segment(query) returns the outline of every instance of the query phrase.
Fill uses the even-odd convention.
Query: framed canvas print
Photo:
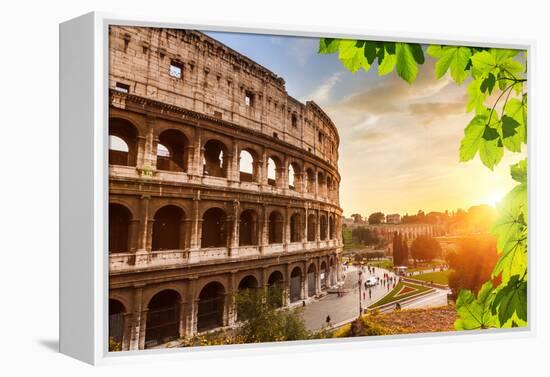
[[[61,142],[61,351],[91,363],[155,354],[190,355],[190,351],[217,352],[315,345],[334,348],[349,340],[366,345],[376,342],[410,342],[439,333],[432,341],[478,336],[509,336],[530,333],[528,254],[528,92],[530,43],[486,40],[447,40],[377,34],[365,35],[319,30],[255,30],[229,25],[199,25],[91,14],[61,24]]]

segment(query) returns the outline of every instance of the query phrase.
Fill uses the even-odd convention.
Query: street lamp
[[[359,271],[358,286],[359,284],[359,316],[361,316],[363,311],[362,308],[362,281],[361,277],[363,272],[362,271],[362,266]]]

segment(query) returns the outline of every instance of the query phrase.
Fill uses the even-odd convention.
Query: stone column
[[[305,248],[308,241],[308,226],[309,228],[308,221],[308,209],[307,202],[304,211],[304,216],[302,237],[303,247]]]
[[[145,335],[145,321],[142,320],[144,316],[143,311],[143,302],[142,304],[143,289],[143,285],[135,288],[133,297],[131,319],[132,317],[131,325],[128,348],[129,350],[133,350],[144,349],[140,346],[141,336],[143,332],[143,339]],[[146,320],[146,313],[145,318]]]
[[[139,244],[140,224],[141,220],[138,218],[134,218],[130,221],[129,234],[129,243],[128,241],[129,248],[129,252],[133,253],[137,251],[139,248]]]
[[[235,277],[235,271],[231,271],[229,275],[228,283],[229,291],[226,295],[225,307],[225,311],[226,321],[224,318],[224,325],[229,326],[233,326],[237,321],[237,314],[236,301],[235,296],[238,290],[237,283]]]
[[[237,140],[233,140],[233,143],[231,153],[227,156],[230,157],[231,155],[230,162],[230,168],[231,174],[228,173],[228,179],[233,182],[240,182],[240,162],[239,143]]]
[[[269,226],[268,213],[267,208],[265,203],[262,203],[261,212],[260,217],[261,215],[261,220],[259,228],[260,228],[260,236],[259,241],[260,249],[260,253],[264,253],[265,251],[265,247],[268,246],[269,242]]]
[[[320,227],[321,229],[320,220],[320,210],[318,209],[315,210],[316,222],[316,229],[315,240],[317,244],[317,247],[319,247],[320,239]]]
[[[291,238],[291,223],[290,219],[291,215],[291,210],[290,206],[286,206],[286,210],[284,222],[284,237],[283,241],[285,246],[285,251],[288,251],[288,245],[290,244]]]
[[[128,312],[123,314],[123,332],[121,348],[124,351],[130,350],[130,348],[132,333],[134,325],[133,321],[134,317],[134,313]]]
[[[320,270],[320,266],[321,262],[319,257],[317,257],[315,261],[316,265],[316,285],[315,294],[318,295],[321,293],[321,287]]]
[[[308,283],[307,260],[303,262],[303,272],[301,278],[301,299],[303,300],[307,299],[308,295]]]
[[[191,227],[190,246],[191,250],[197,250],[200,248],[200,244],[201,222],[199,216],[200,194],[199,190],[193,199],[193,206],[191,218]]]
[[[200,128],[196,127],[194,129],[194,135],[193,139],[190,143],[188,160],[187,171],[191,179],[195,177],[201,177],[203,174],[203,170],[202,155],[203,151],[202,144],[202,132]]]

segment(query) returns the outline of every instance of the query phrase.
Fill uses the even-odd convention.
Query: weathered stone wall
[[[277,138],[310,152],[337,166],[339,138],[335,126],[326,114],[313,102],[301,103],[287,94],[284,80],[265,68],[217,41],[198,31],[114,26],[110,29],[110,88],[115,88],[117,82],[130,86],[129,93],[207,114],[219,116],[223,119],[263,133],[272,137],[277,133]],[[171,63],[181,64],[182,68],[182,78],[171,77],[169,73]],[[253,106],[247,106],[244,99],[247,94],[253,95]],[[296,118],[296,125],[292,125],[293,114]]]

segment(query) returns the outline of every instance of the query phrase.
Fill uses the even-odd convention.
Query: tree
[[[381,212],[376,212],[369,215],[368,219],[368,223],[372,225],[373,224],[379,224],[383,221],[385,217],[383,213]]]
[[[455,294],[461,289],[465,289],[470,290],[477,294],[480,289],[485,282],[491,279],[491,273],[498,258],[496,243],[496,237],[492,235],[481,235],[483,236],[470,237],[460,240],[458,250],[447,255],[447,261],[451,270],[449,277],[449,286]],[[494,283],[498,282],[495,279]]]
[[[402,261],[401,265],[407,266],[408,264],[409,255],[409,251],[407,237],[405,236],[404,235],[403,240],[401,252],[401,261]]]
[[[362,215],[357,213],[353,214],[351,216],[356,224],[359,223],[363,223]]]
[[[268,290],[260,289],[247,289],[238,293],[235,297],[236,307],[239,314],[239,319],[242,323],[238,330],[239,335],[245,343],[268,342],[290,340],[302,340],[310,338],[311,335],[306,328],[300,310],[279,310],[280,302],[282,295],[282,290],[275,286]]]
[[[435,78],[440,79],[448,73],[458,86],[467,81],[467,96],[466,113],[474,112],[473,117],[465,129],[459,148],[459,158],[461,162],[472,160],[478,155],[483,164],[492,171],[500,162],[505,152],[519,153],[527,140],[527,52],[518,50],[461,46],[430,45],[425,52],[435,60]],[[527,158],[510,166],[510,174],[516,185],[497,206],[498,215],[490,231],[498,237],[497,246],[499,257],[492,271],[492,277],[500,276],[502,280],[496,287],[489,280],[476,298],[471,291],[461,290],[456,304],[457,312],[460,317],[455,324],[456,329],[469,329],[493,327],[527,326],[527,320]],[[419,65],[425,62],[424,49],[417,43],[408,43],[320,38],[319,53],[324,54],[338,53],[338,57],[344,66],[353,73],[362,68],[367,71],[377,62],[379,75],[386,75],[394,71],[410,85],[416,80]],[[471,312],[482,312],[486,320],[482,323],[471,316]]]
[[[421,261],[432,260],[441,255],[441,247],[438,241],[432,237],[428,236],[420,235],[412,242],[410,251],[411,253],[411,257],[416,261],[414,262]]]
[[[394,233],[393,244],[393,262],[394,266],[399,266],[406,265],[408,264],[403,255],[403,242],[400,233],[396,232]]]

